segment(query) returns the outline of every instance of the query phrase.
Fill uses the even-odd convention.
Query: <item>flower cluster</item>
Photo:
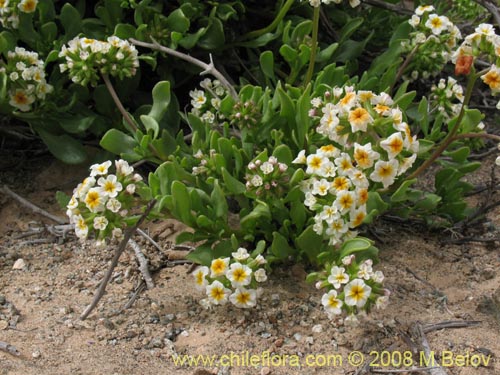
[[[310,178],[302,182],[302,189],[305,194],[305,205],[316,212],[314,229],[316,233],[328,239],[330,245],[335,245],[357,234],[351,230],[362,224],[367,214],[366,206],[369,190],[379,187],[387,188],[395,182],[396,178],[406,172],[414,164],[420,144],[415,136],[411,134],[410,126],[404,121],[402,111],[394,105],[392,98],[385,93],[377,95],[370,91],[356,91],[349,86],[344,88],[336,87],[325,93],[323,98],[318,97],[313,99],[310,115],[318,124],[316,131],[333,142],[318,148],[314,153],[307,155],[303,149],[293,163],[306,164],[306,173]]]
[[[246,128],[255,128],[261,118],[261,113],[259,109],[252,100],[248,100],[248,101],[236,103],[233,107],[233,111],[230,117],[230,121],[231,125],[234,125],[241,129]]]
[[[247,191],[251,192],[261,199],[267,197],[281,197],[287,190],[287,186],[291,176],[287,173],[288,167],[286,164],[278,162],[277,157],[271,156],[266,161],[256,160],[248,164],[248,172],[245,177]]]
[[[44,62],[40,60],[37,53],[28,51],[20,47],[16,47],[14,51],[8,51],[6,61],[1,68],[1,72],[7,76],[7,82],[9,99],[9,104],[13,107],[23,112],[31,111],[36,104],[36,100],[44,100],[47,94],[53,92],[53,87],[46,82],[44,67]]]
[[[60,64],[60,72],[68,71],[72,81],[85,87],[89,82],[92,86],[96,86],[101,74],[105,74],[117,77],[121,79],[135,75],[139,66],[138,53],[135,47],[127,41],[114,36],[107,37],[107,41],[101,41],[84,37],[82,38],[76,37],[68,42],[68,46],[63,46],[61,51],[59,57],[64,58],[65,62]]]
[[[349,315],[343,320],[346,325],[356,325],[358,321],[357,315],[362,312],[369,312],[374,305],[377,309],[382,309],[387,306],[390,293],[387,289],[382,289],[382,283],[384,279],[384,274],[380,271],[373,271],[373,262],[369,259],[359,262],[356,259],[355,255],[351,254],[341,259],[340,265],[333,265],[329,271],[316,285],[318,289],[326,288],[327,292],[322,297],[321,301],[324,308],[330,319],[332,319],[344,312]]]
[[[500,93],[500,36],[495,33],[494,27],[490,24],[483,23],[476,27],[475,32],[467,36],[462,43],[453,56],[453,61],[456,65],[456,73],[468,74],[475,58],[482,57],[489,61],[491,64],[490,68],[481,76],[482,81],[489,86],[493,95]]]
[[[109,173],[109,169],[112,165],[111,160],[100,164],[95,164],[90,167],[91,172],[89,176],[73,190],[73,194],[67,206],[67,215],[74,226],[77,237],[84,241],[92,230],[98,232],[97,238],[101,240],[111,235],[113,239],[119,240],[122,236],[126,218],[131,214],[130,210],[137,202],[136,189],[143,179],[140,175],[134,172],[134,168],[124,160],[116,160],[115,164],[116,174]]]
[[[197,89],[190,91],[189,95],[191,98],[191,107],[192,105],[191,113],[198,117],[203,121],[211,125],[216,125],[220,123],[224,120],[224,115],[220,112],[221,100],[228,94],[227,89],[223,87],[219,80],[213,80],[206,78],[199,84],[203,90]]]
[[[245,248],[240,247],[237,251],[232,253],[232,257],[220,258],[214,259],[211,263],[210,267],[204,266],[198,267],[193,273],[197,289],[205,291],[207,297],[199,301],[202,305],[208,308],[215,305],[224,305],[229,301],[238,308],[250,308],[256,306],[258,296],[261,294],[261,288],[257,287],[259,283],[264,283],[267,279],[266,270],[261,267],[267,263],[263,256],[259,254],[253,258]]]
[[[461,37],[460,30],[445,16],[440,16],[434,13],[434,7],[431,5],[417,7],[414,14],[409,21],[414,30],[410,35],[410,40],[406,40],[402,42],[402,47],[404,52],[413,54],[412,58],[408,65],[407,71],[411,72],[409,79],[417,79],[420,75],[426,79],[441,72],[445,64],[450,60],[452,51]]]
[[[463,88],[454,78],[448,76],[448,80],[441,79],[437,85],[433,85],[431,88],[432,93],[430,98],[431,100],[431,107],[436,109],[448,119],[457,115],[460,111],[464,99]]]
[[[35,12],[38,4],[38,0],[4,0],[0,2],[0,23],[3,28],[10,29],[17,29],[19,26],[19,17],[20,13],[31,13]]]
[[[341,4],[343,0],[308,0],[311,6],[315,7],[319,7],[322,3],[326,5],[334,3],[335,4]],[[349,5],[353,8],[357,7],[361,2],[360,0],[349,0]]]

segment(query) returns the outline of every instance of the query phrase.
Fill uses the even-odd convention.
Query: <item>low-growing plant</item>
[[[404,217],[419,216],[432,225],[448,225],[470,215],[464,196],[473,187],[462,179],[480,165],[467,159],[477,140],[492,139],[498,142],[500,137],[485,132],[482,112],[469,108],[475,83],[481,79],[496,95],[500,90],[500,38],[490,24],[482,24],[459,45],[461,32],[449,19],[434,12],[433,5],[419,5],[412,17],[405,20],[388,40],[390,47],[362,71],[358,61],[373,33],[360,40],[351,39],[361,27],[364,5],[356,1],[285,1],[261,29],[251,30],[248,23],[237,25],[232,21],[245,18],[255,4],[183,2],[177,7],[144,1],[123,3],[120,8],[115,1],[104,1],[105,7],[95,7],[101,19],[98,31],[85,34],[85,26],[66,33],[57,54],[62,60],[54,85],[54,104],[64,90],[71,90],[78,100],[93,93],[97,108],[103,91],[119,109],[119,121],[100,138],[102,148],[123,158],[115,162],[115,173],[109,173],[112,161],[92,165],[90,176],[77,187],[66,208],[79,238],[88,239],[93,231],[100,242],[119,239],[125,228],[136,224],[149,201],[157,201],[149,218],[174,217],[192,229],[178,235],[177,241],[197,244],[188,257],[200,266],[193,273],[196,286],[206,294],[201,303],[206,307],[228,303],[244,308],[255,307],[268,273],[279,264],[302,263],[310,273],[307,279],[325,292],[321,301],[329,318],[336,319],[343,315],[345,324],[355,324],[364,313],[387,305],[390,292],[383,287],[384,275],[376,269],[378,250],[365,236],[367,226],[378,216],[388,211]],[[34,77],[26,72],[24,82],[11,79],[29,69],[43,72],[41,63],[33,57],[33,69],[13,55],[4,65],[4,81],[15,99],[18,90],[25,90],[27,101],[16,103],[19,110],[34,108],[33,121],[40,121],[49,102],[37,103],[29,90],[37,91]],[[141,75],[141,59],[155,72],[155,79],[150,78],[152,102],[127,112],[114,86]],[[192,68],[188,63],[176,70],[164,62],[180,59],[194,65],[185,82],[190,85],[178,99],[172,92],[180,74]],[[338,35],[320,27],[321,9],[328,9],[326,19],[341,11],[343,26]],[[214,52],[214,56],[229,56],[221,73],[211,54],[204,60],[177,50],[197,47]],[[436,161],[440,163],[433,187],[418,188],[418,179]],[[157,168],[143,180],[128,163],[145,160]],[[424,97],[409,89],[414,80],[437,78]],[[193,83],[196,65],[215,78],[204,78],[196,88]],[[236,67],[228,50],[247,56],[250,66],[241,61]],[[451,60],[455,65],[455,77],[441,75]],[[475,63],[481,58],[489,67],[477,73]],[[246,72],[228,80],[226,72]],[[134,25],[123,23],[134,13]],[[71,10],[64,4],[60,14]],[[46,55],[50,64],[55,55]],[[467,80],[462,89],[462,75]],[[179,112],[179,102],[186,106]]]

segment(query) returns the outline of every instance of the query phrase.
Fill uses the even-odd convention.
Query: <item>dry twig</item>
[[[127,244],[135,231],[140,226],[154,206],[157,200],[153,199],[148,205],[145,211],[135,225],[126,231],[122,240],[116,250],[110,266],[104,278],[100,284],[98,291],[94,297],[92,302],[85,310],[80,317],[81,320],[84,320],[96,306],[104,294],[107,285],[111,277],[121,255],[125,249]]]
[[[133,38],[130,38],[129,41],[135,45],[148,48],[162,52],[174,56],[190,63],[204,69],[199,75],[203,75],[210,74],[220,81],[223,86],[227,88],[230,94],[234,99],[238,99],[238,94],[234,88],[229,82],[224,75],[223,75],[215,68],[211,53],[210,56],[210,62],[211,63],[207,64],[191,56],[175,50],[169,48],[161,45],[153,39],[153,43],[148,43],[137,40]]]
[[[434,364],[437,362],[431,349],[427,339],[425,335],[424,330],[421,324],[417,323],[415,328],[418,335],[419,335],[422,348],[426,357],[430,363]],[[440,366],[436,366],[431,368],[428,370],[430,375],[448,375],[446,371]]]
[[[483,322],[479,321],[445,321],[441,322],[432,324],[424,324],[422,327],[424,333],[428,333],[434,331],[449,328],[463,328],[475,326],[479,325]]]
[[[133,239],[129,239],[129,244],[134,251],[134,252],[139,263],[139,269],[147,286],[148,289],[153,289],[155,285],[154,284],[153,280],[149,271],[148,265],[148,261],[142,252],[139,245]]]
[[[21,354],[17,349],[17,348],[5,342],[1,341],[0,342],[0,351],[3,351],[15,356],[20,356]]]
[[[26,207],[30,208],[34,212],[42,215],[54,221],[59,224],[67,224],[66,220],[54,215],[53,215],[28,201],[24,198],[15,193],[11,190],[5,185],[0,188],[0,192],[8,195],[13,198]]]

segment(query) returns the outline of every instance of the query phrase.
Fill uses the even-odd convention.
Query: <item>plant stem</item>
[[[313,75],[316,56],[318,40],[319,21],[320,13],[320,6],[316,6],[318,7],[314,7],[313,16],[312,42],[309,64],[304,83],[304,86],[307,86],[311,80]]]
[[[138,129],[136,125],[124,107],[115,90],[107,74],[102,74],[102,77],[109,92],[115,104],[124,118],[128,125],[132,128],[135,133]]]
[[[212,55],[210,53],[210,62],[211,63],[207,64],[191,56],[178,51],[161,45],[153,39],[153,43],[148,43],[137,40],[130,37],[129,41],[135,45],[148,48],[162,52],[179,58],[204,69],[200,74],[201,75],[210,74],[220,81],[223,86],[227,88],[230,94],[234,99],[238,99],[238,95],[236,91],[226,78],[215,67],[212,59]]]
[[[137,126],[134,121],[124,107],[115,90],[107,74],[102,74],[102,77],[109,92],[115,104],[124,118],[127,123],[134,132],[136,132],[139,130]],[[148,143],[148,147],[152,154],[160,160],[163,160],[160,155],[156,148],[150,143]]]
[[[404,180],[409,180],[415,178],[428,168],[446,149],[455,139],[455,136],[460,127],[460,126],[465,114],[465,109],[466,105],[470,102],[470,100],[475,82],[482,72],[476,74],[473,65],[472,69],[469,75],[464,101],[462,103],[461,109],[456,122],[453,128],[452,128],[439,146],[427,160],[421,165],[409,176]]]
[[[408,55],[403,63],[400,67],[393,82],[393,83],[389,89],[389,90],[388,94],[391,95],[395,85],[403,75],[405,70],[411,61],[413,57],[417,51],[420,45],[418,43]]]
[[[252,31],[242,36],[240,40],[246,40],[253,39],[270,32],[275,29],[282,20],[288,11],[295,0],[287,0],[285,4],[281,8],[277,15],[271,24],[261,29]]]

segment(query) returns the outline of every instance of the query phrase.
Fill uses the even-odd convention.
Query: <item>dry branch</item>
[[[152,200],[148,205],[145,211],[134,226],[130,228],[126,231],[122,240],[116,250],[110,266],[104,278],[100,284],[99,288],[92,302],[85,310],[80,317],[81,320],[84,320],[96,306],[104,294],[107,285],[112,275],[113,271],[116,266],[121,255],[125,249],[127,244],[132,236],[145,219],[154,206],[157,200]]]
[[[147,286],[148,289],[153,289],[155,286],[148,267],[148,261],[142,252],[139,245],[133,239],[129,239],[129,244],[133,250],[139,263],[139,269]]]
[[[21,354],[17,349],[17,348],[5,342],[1,341],[0,342],[0,351],[3,351],[15,356],[20,356]]]
[[[59,224],[67,224],[67,220],[61,218],[57,216],[53,215],[28,201],[24,198],[15,193],[11,190],[5,185],[0,188],[0,192],[8,195],[13,198],[26,207],[30,208],[34,212],[44,216],[54,221]]]

